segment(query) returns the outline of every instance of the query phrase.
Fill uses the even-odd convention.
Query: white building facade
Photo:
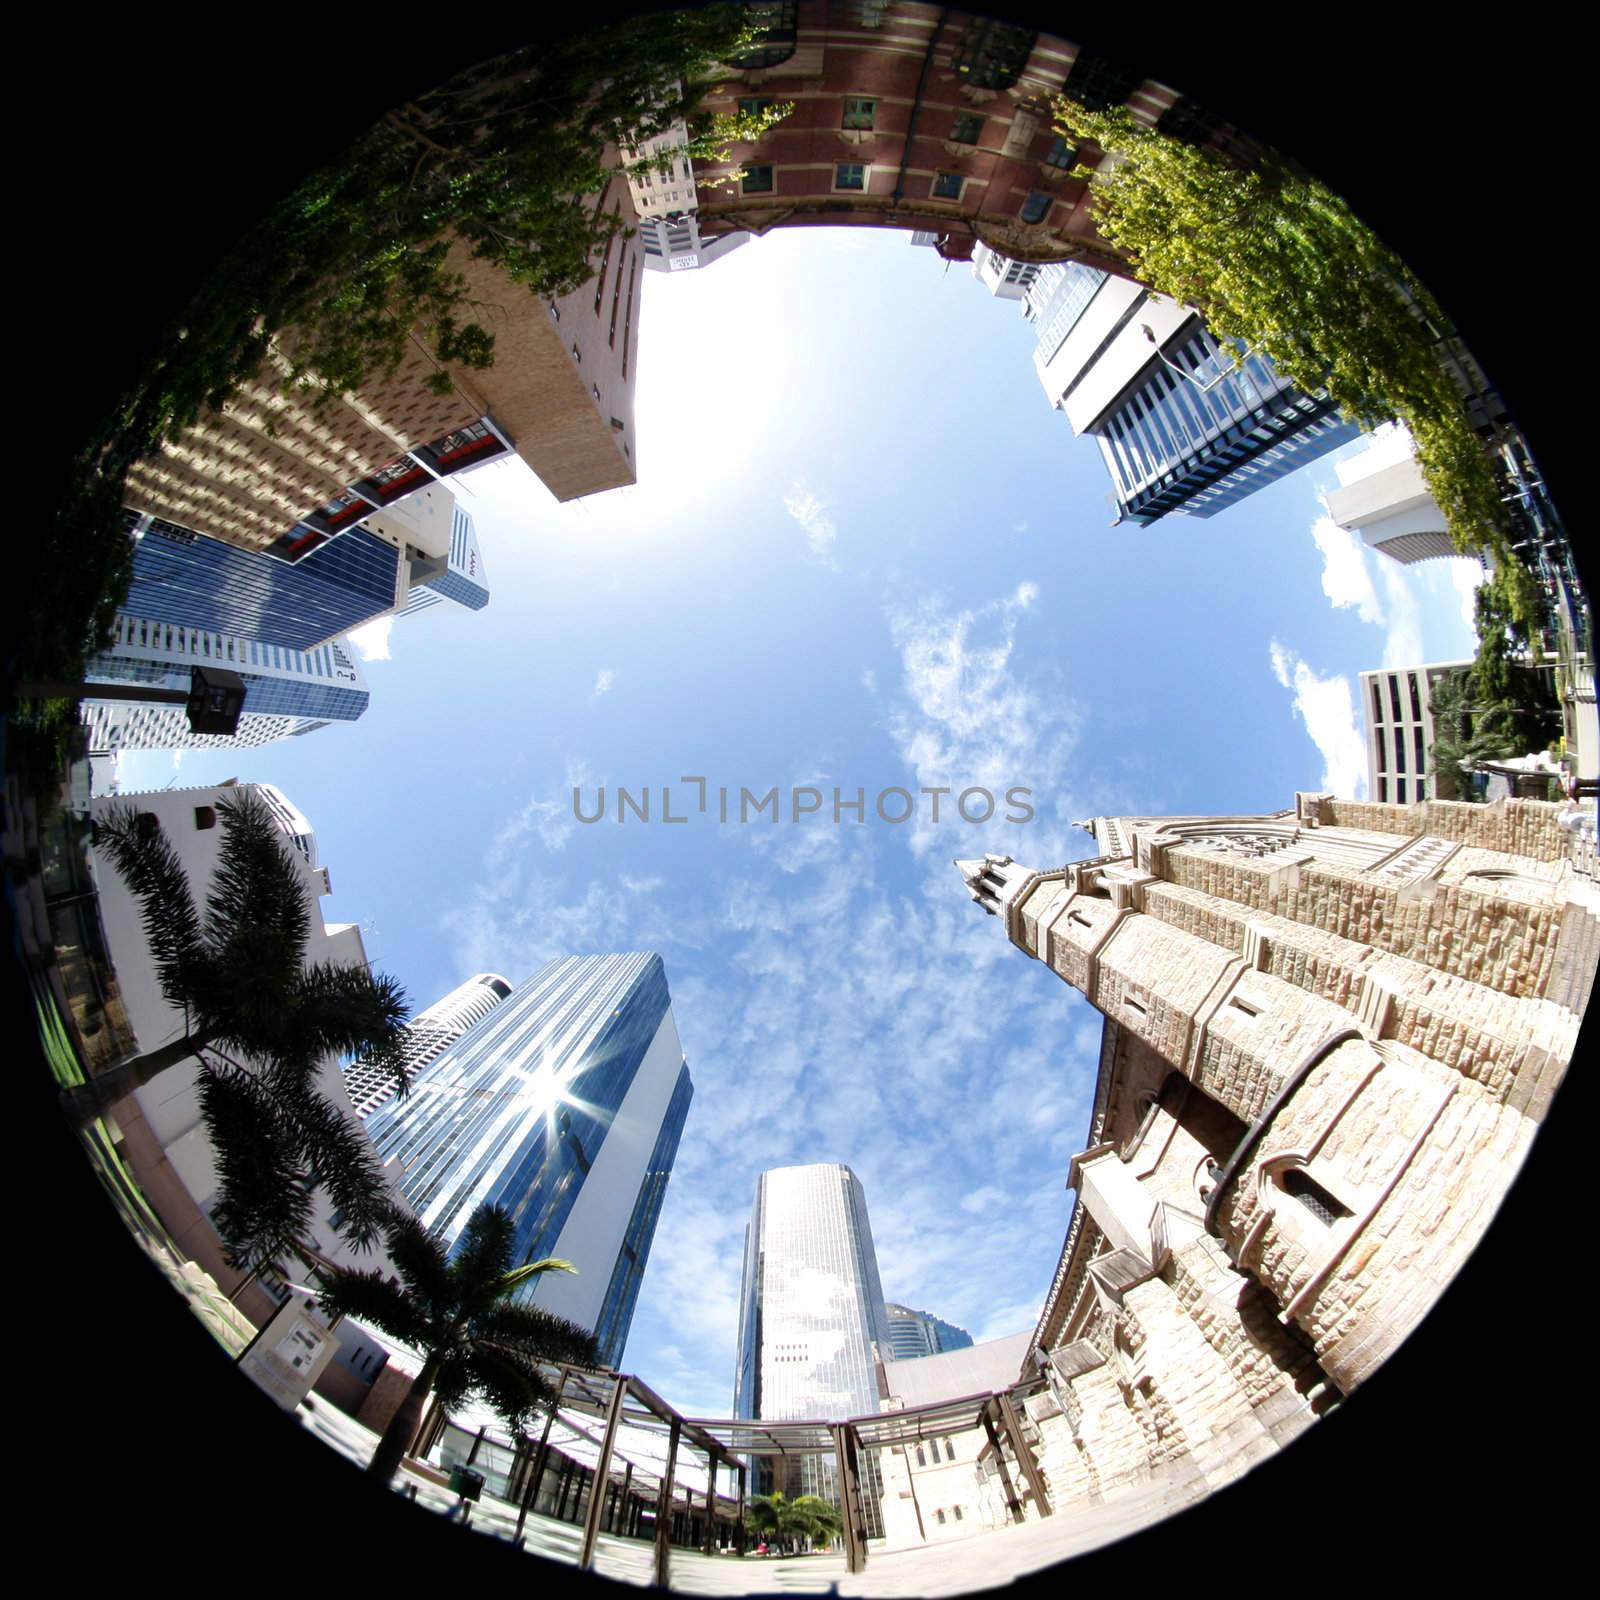
[[[209,1218],[218,1190],[214,1153],[201,1117],[197,1091],[198,1062],[191,1059],[171,1066],[120,1103],[113,1112],[127,1161],[178,1246],[225,1286],[238,1280],[223,1260],[221,1242]],[[225,801],[249,793],[259,799],[282,830],[284,850],[295,864],[313,912],[304,964],[369,965],[358,925],[324,923],[315,906],[332,888],[310,822],[270,784],[177,789],[92,800],[88,812],[94,819],[121,805],[155,816],[184,869],[197,907],[205,902],[224,832],[217,811]],[[98,848],[91,857],[107,945],[129,1021],[143,1053],[184,1036],[186,1019],[163,996],[142,925],[142,910],[108,856]],[[308,1242],[335,1263],[366,1271],[385,1264],[380,1250],[356,1252],[333,1228],[326,1196],[318,1192]],[[339,1060],[329,1056],[318,1071],[317,1088],[354,1122],[356,1115],[345,1092]]]
[[[1408,804],[1433,798],[1430,772],[1434,737],[1431,694],[1439,679],[1454,671],[1470,670],[1473,662],[1466,660],[1401,668],[1372,670],[1361,673],[1361,696],[1365,714],[1368,769],[1368,798],[1379,803]]]
[[[402,1064],[408,1083],[512,993],[513,985],[499,974],[476,974],[408,1023]],[[398,1092],[393,1071],[361,1060],[345,1068],[345,1086],[357,1115],[364,1119]]]

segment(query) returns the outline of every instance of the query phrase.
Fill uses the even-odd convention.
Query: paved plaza
[[[1194,1491],[1152,1480],[1099,1506],[1075,1506],[1044,1520],[1005,1527],[930,1546],[893,1550],[870,1546],[866,1571],[849,1574],[843,1552],[788,1558],[713,1556],[675,1546],[671,1552],[670,1587],[676,1592],[705,1595],[829,1594],[860,1596],[944,1597],[996,1587],[1136,1532],[1193,1502]],[[375,1445],[376,1435],[316,1397],[299,1411],[300,1421],[318,1438],[364,1466]],[[602,1534],[598,1539],[594,1569],[599,1576],[644,1587],[653,1585],[654,1542]],[[530,1512],[524,1528],[526,1550],[543,1558],[576,1566],[582,1534],[581,1526]],[[511,1541],[515,1533],[518,1508],[486,1495],[470,1510],[470,1527],[483,1534]],[[403,1469],[401,1476],[419,1506],[443,1515],[458,1508],[458,1496]]]

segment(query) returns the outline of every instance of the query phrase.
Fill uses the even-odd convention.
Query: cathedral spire
[[[1016,864],[1010,856],[990,853],[979,859],[957,860],[953,863],[961,873],[972,899],[991,915],[999,914],[1024,880],[1035,876],[1033,870]]]

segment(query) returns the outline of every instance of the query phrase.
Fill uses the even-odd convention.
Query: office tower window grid
[[[294,564],[260,551],[247,550],[152,519],[133,517],[146,526],[134,549],[132,581],[121,611],[130,616],[255,639],[296,650],[309,650],[394,608],[400,578],[401,552],[388,542],[357,526],[327,541]]]
[[[417,1016],[407,1025],[402,1067],[409,1082],[512,993],[513,985],[497,974],[478,974]],[[345,1087],[357,1116],[364,1119],[396,1095],[398,1086],[393,1072],[362,1059],[345,1067]]]
[[[670,1003],[662,961],[652,953],[554,961],[506,999],[421,1074],[404,1100],[392,1100],[369,1116],[366,1127],[383,1160],[400,1159],[402,1195],[429,1231],[453,1248],[471,1212],[485,1202],[504,1206],[513,1217],[515,1258],[525,1261],[549,1254]]]
[[[1166,357],[1179,372],[1159,361],[1151,365],[1128,395],[1094,429],[1125,515],[1146,523],[1174,509],[1205,518],[1359,434],[1359,426],[1340,417],[1329,398],[1300,393],[1263,354],[1250,354],[1237,369],[1204,328],[1193,327],[1187,337],[1167,347]]]

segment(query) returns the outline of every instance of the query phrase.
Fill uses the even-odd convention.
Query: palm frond
[[[132,806],[118,805],[96,822],[96,841],[103,847],[140,906],[142,923],[163,997],[177,1009],[190,1012],[195,979],[204,964],[204,944],[200,919],[190,889],[187,872],[153,813],[138,813]]]
[[[471,1395],[474,1384],[474,1373],[464,1346],[444,1353],[435,1379],[434,1395],[444,1412],[458,1411]]]
[[[443,1246],[412,1216],[403,1213],[392,1220],[386,1230],[386,1241],[389,1257],[402,1279],[416,1297],[428,1306],[430,1316],[441,1316],[455,1308],[456,1295]]]
[[[402,1343],[426,1350],[434,1334],[434,1325],[420,1303],[402,1288],[393,1284],[380,1271],[360,1272],[342,1270],[324,1276],[317,1292],[318,1303],[332,1316],[352,1316],[371,1324]]]
[[[464,1359],[471,1389],[490,1406],[514,1434],[523,1429],[533,1411],[553,1404],[555,1394],[535,1366],[515,1353],[474,1343],[468,1346]]]
[[[512,1269],[505,1274],[500,1281],[501,1292],[505,1293],[519,1287],[524,1283],[547,1272],[562,1271],[577,1275],[578,1269],[573,1263],[559,1258],[548,1257]]]
[[[207,902],[207,940],[219,965],[243,978],[236,1003],[250,1018],[269,1007],[259,1020],[268,1024],[274,1011],[281,1011],[283,991],[292,986],[300,971],[311,925],[311,908],[300,865],[264,804],[251,792],[218,802],[217,810],[224,835]]]
[[[357,966],[317,963],[298,971],[293,982],[293,1002],[298,1024],[321,1041],[323,1053],[358,1056],[397,1069],[405,1037],[403,1030],[411,1009],[404,988],[395,978]]]
[[[472,1317],[469,1329],[473,1341],[514,1353],[525,1359],[593,1367],[598,1361],[598,1348],[594,1334],[576,1323],[538,1307],[512,1301],[505,1301]]]
[[[253,1268],[264,1266],[288,1252],[308,1232],[313,1216],[312,1198],[300,1161],[300,1140],[272,1094],[262,1083],[238,1067],[220,1067],[207,1061],[196,1078],[201,1115],[215,1153],[219,1193],[211,1214],[232,1265]]]
[[[395,1208],[377,1152],[359,1125],[344,1115],[333,1101],[304,1082],[275,1084],[274,1095],[279,1114],[293,1131],[301,1164],[310,1169],[310,1184],[325,1187],[336,1214],[341,1217],[339,1232],[354,1246],[365,1250],[375,1244],[394,1216]]]
[[[470,1216],[451,1253],[451,1277],[464,1306],[471,1308],[492,1303],[499,1293],[498,1285],[510,1269],[514,1245],[514,1226],[509,1214],[499,1206],[481,1205]]]

